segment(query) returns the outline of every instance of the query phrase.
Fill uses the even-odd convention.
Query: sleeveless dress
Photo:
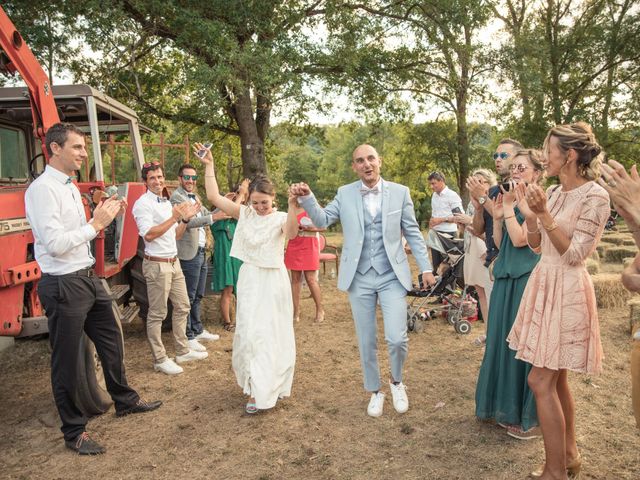
[[[216,221],[210,227],[214,240],[214,248],[212,261],[214,266],[212,278],[211,287],[214,292],[222,291],[226,286],[233,286],[235,294],[239,270],[242,262],[236,258],[230,256],[230,251],[235,232],[237,222],[234,218]]]
[[[302,229],[296,238],[289,240],[285,254],[285,265],[287,269],[299,271],[312,271],[319,270],[320,263],[319,258],[319,241],[317,233],[311,236],[309,232],[303,232]],[[298,224],[301,225],[304,217],[310,220],[305,210],[297,216]]]
[[[476,416],[483,419],[495,418],[496,422],[520,426],[524,431],[538,425],[536,406],[534,396],[527,383],[527,379],[531,365],[515,358],[514,352],[510,350],[506,340],[516,317],[523,293],[531,272],[539,259],[539,255],[531,251],[529,247],[514,247],[506,229],[503,225],[503,234],[498,256],[493,267],[494,282],[490,300],[489,317],[486,336],[486,348],[478,378],[476,390]],[[524,218],[516,207],[515,212],[518,223],[523,224]]]
[[[514,350],[516,357],[537,367],[544,367],[555,370],[564,369],[586,373],[597,373],[601,372],[603,354],[601,344],[594,287],[585,266],[585,260],[595,249],[601,237],[610,212],[609,196],[605,189],[593,181],[564,193],[561,187],[552,187],[547,191],[549,211],[558,225],[572,240],[567,252],[560,256],[543,228],[539,227],[543,233],[540,247],[542,254],[541,260],[532,273],[521,303],[515,323],[508,338],[510,348]]]
[[[257,409],[268,409],[273,407],[279,398],[290,396],[296,356],[293,322],[293,306],[289,276],[283,261],[285,236],[282,230],[286,222],[287,214],[275,211],[268,215],[258,215],[252,207],[242,206],[230,255],[244,262],[240,268],[237,289],[236,327],[233,344],[232,363],[236,378],[244,393],[254,397]]]

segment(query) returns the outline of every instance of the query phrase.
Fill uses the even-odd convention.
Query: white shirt
[[[455,207],[459,207],[461,214],[463,211],[461,197],[454,191],[445,186],[445,188],[439,193],[434,192],[431,199],[432,213],[432,218],[445,218],[453,215],[452,211]],[[446,222],[433,227],[434,230],[444,232],[457,232],[457,224]]]
[[[361,182],[361,190],[370,190],[377,189],[379,193],[375,194],[371,193],[363,195],[362,199],[364,207],[368,210],[372,217],[375,218],[375,217],[381,209],[382,205],[382,179],[381,177],[374,187],[370,188]]]
[[[177,256],[176,233],[177,223],[175,223],[161,236],[150,242],[144,241],[144,237],[151,228],[161,224],[167,220],[172,216],[173,207],[168,199],[158,196],[148,190],[145,194],[140,197],[135,203],[132,210],[139,232],[145,243],[145,252],[147,255],[165,258],[173,258]]]
[[[86,216],[80,192],[75,184],[69,181],[69,176],[47,164],[44,172],[28,187],[25,197],[26,216],[31,226],[35,240],[34,247],[35,257],[42,272],[54,275],[62,275],[92,266],[96,262],[90,251],[90,241],[96,237],[97,233],[93,227],[87,223]]]
[[[199,242],[199,247],[200,247],[204,248],[206,243],[206,234],[203,226],[198,228]],[[191,194],[185,191],[186,192],[189,199],[192,204],[195,204],[196,202],[195,194]],[[202,212],[198,211],[195,217],[199,217],[202,216]],[[193,197],[189,196],[191,195],[195,195]]]

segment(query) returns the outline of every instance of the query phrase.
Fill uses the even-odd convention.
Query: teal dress
[[[242,261],[229,255],[237,223],[236,219],[225,219],[213,223],[210,228],[214,238],[213,265],[212,283],[211,287],[214,292],[222,291],[226,286],[233,286],[235,294],[238,277],[238,274]]]
[[[520,426],[524,431],[538,425],[536,406],[534,396],[527,383],[527,377],[531,368],[531,364],[515,359],[515,352],[509,348],[506,339],[515,320],[524,290],[531,272],[539,259],[539,255],[532,252],[529,247],[514,247],[505,227],[503,227],[503,235],[498,256],[493,267],[494,283],[490,301],[489,316],[486,338],[486,347],[476,387],[476,416],[483,419],[495,418],[496,422]],[[521,225],[525,219],[516,208],[515,211],[517,220]]]

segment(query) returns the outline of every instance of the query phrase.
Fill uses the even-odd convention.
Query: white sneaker
[[[372,393],[372,394],[367,410],[367,414],[372,417],[379,417],[383,414],[383,409],[385,394],[381,392],[376,393]]]
[[[198,335],[195,338],[200,341],[212,341],[219,340],[220,336],[217,334],[213,334],[209,332],[205,329]]]
[[[175,375],[179,374],[183,372],[183,368],[178,365],[171,359],[167,358],[164,362],[154,364],[154,369],[155,371],[164,373],[168,375]]]
[[[187,362],[196,360],[200,360],[208,357],[208,352],[202,352],[191,350],[189,352],[183,355],[176,355],[176,362],[179,364]]]
[[[409,407],[409,403],[404,384],[401,382],[397,385],[391,382],[390,383],[390,387],[392,395],[393,403],[395,410],[399,413],[405,413]]]
[[[205,346],[199,343],[197,339],[191,339],[193,340],[188,340],[188,345],[191,350],[198,352],[206,352],[207,350]]]

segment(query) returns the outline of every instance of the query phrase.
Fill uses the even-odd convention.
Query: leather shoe
[[[140,398],[136,404],[125,409],[116,412],[116,416],[119,417],[125,416],[129,414],[142,413],[152,411],[158,408],[162,405],[162,401],[147,402],[141,399]]]
[[[86,431],[71,440],[65,440],[65,446],[70,449],[76,452],[80,455],[96,455],[105,453],[106,449],[90,438],[88,433]]]

